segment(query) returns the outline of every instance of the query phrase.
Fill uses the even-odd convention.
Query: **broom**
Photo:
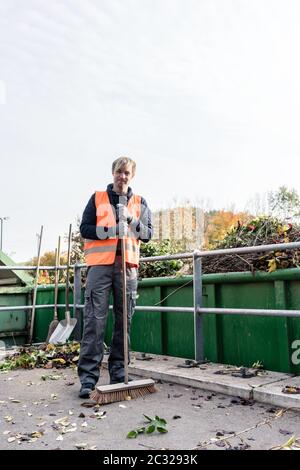
[[[122,269],[122,284],[123,306],[123,331],[124,353],[124,383],[101,386],[96,387],[94,391],[91,391],[90,398],[100,404],[107,404],[126,400],[129,398],[135,398],[142,397],[147,394],[156,392],[155,383],[152,379],[136,380],[128,382],[128,354],[127,311],[126,271],[125,248],[125,238],[122,236],[121,241]]]
[[[48,333],[46,341],[46,344],[49,344],[49,340],[59,323],[58,316],[57,308],[58,298],[58,291],[59,273],[58,266],[59,268],[60,258],[60,237],[59,235],[58,242],[58,246],[56,250],[55,251],[55,280],[54,301],[54,317],[49,326]]]

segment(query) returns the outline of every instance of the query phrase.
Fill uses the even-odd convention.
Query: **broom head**
[[[147,379],[143,380],[137,380],[131,381],[127,384],[123,383],[95,387],[95,391],[91,392],[90,398],[95,401],[99,404],[107,404],[126,400],[131,399],[142,397],[147,394],[156,392],[155,383],[152,379]]]

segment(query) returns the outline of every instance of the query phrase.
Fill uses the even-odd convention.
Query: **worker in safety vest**
[[[113,183],[108,185],[106,191],[96,191],[90,199],[84,211],[80,228],[81,235],[85,239],[84,248],[85,257],[88,268],[85,296],[84,327],[78,366],[78,373],[81,384],[80,397],[87,398],[99,379],[100,367],[103,357],[103,345],[111,291],[113,296],[113,306],[114,320],[113,333],[108,362],[108,368],[110,376],[110,383],[114,384],[124,381],[123,309],[122,305],[121,246],[120,238],[125,234],[125,251],[128,309],[128,342],[130,331],[130,325],[136,302],[140,241],[147,242],[151,239],[153,230],[151,219],[151,213],[144,198],[134,194],[129,186],[131,180],[135,174],[136,166],[135,162],[130,158],[122,157],[113,162],[112,167]]]

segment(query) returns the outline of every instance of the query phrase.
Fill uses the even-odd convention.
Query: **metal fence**
[[[173,307],[151,306],[136,306],[135,311],[148,311],[194,313],[194,328],[195,360],[199,362],[204,361],[203,314],[221,314],[252,315],[263,316],[268,315],[273,316],[300,317],[300,310],[243,309],[219,308],[203,308],[202,293],[202,257],[233,254],[241,254],[257,252],[265,252],[296,249],[300,249],[300,242],[289,243],[275,244],[206,251],[195,250],[194,252],[141,258],[140,262],[147,262],[164,261],[180,259],[193,259],[193,307]],[[77,325],[74,335],[75,339],[81,340],[81,310],[85,307],[81,303],[81,270],[87,266],[84,264],[76,264],[69,267],[74,270],[73,304],[69,306],[73,308],[73,315],[77,320]],[[36,270],[38,266],[0,266],[0,270]],[[27,305],[23,306],[1,306],[0,311],[15,310],[32,310],[32,305]],[[45,305],[36,305],[35,309],[42,309],[54,307],[54,303]],[[39,270],[55,270],[55,266],[40,266]],[[59,266],[58,269],[65,270],[68,266]],[[60,304],[56,307],[65,307],[65,304]]]

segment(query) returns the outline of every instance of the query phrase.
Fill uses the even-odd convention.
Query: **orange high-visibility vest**
[[[115,262],[118,240],[116,233],[116,220],[114,207],[110,203],[107,191],[96,191],[95,196],[95,201],[97,218],[96,219],[97,233],[98,237],[104,239],[94,240],[85,240],[84,247],[85,260],[88,266],[99,265],[109,265]],[[136,266],[139,264],[139,255],[140,241],[136,239],[135,234],[131,231],[129,225],[129,230],[128,235],[125,239],[125,258],[126,262]],[[141,212],[141,197],[137,195],[132,195],[128,202],[127,208],[130,215],[135,219],[139,219]],[[113,230],[115,237],[107,239],[108,232],[103,229],[106,227]]]

